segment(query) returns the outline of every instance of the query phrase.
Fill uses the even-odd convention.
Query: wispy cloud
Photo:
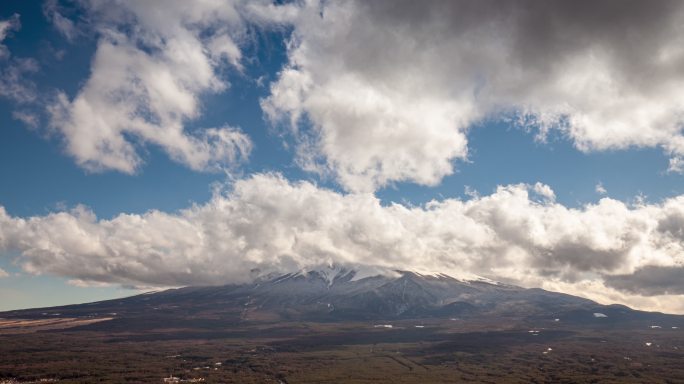
[[[676,157],[672,157],[669,161],[668,172],[671,173],[684,173],[684,158],[680,156],[674,156]]]
[[[2,43],[15,31],[21,30],[20,14],[15,14],[7,20],[0,20],[0,96],[11,100],[18,103],[27,103],[36,100],[36,85],[25,77],[29,74],[37,72],[39,68],[38,62],[31,58],[21,58],[13,57],[7,46]]]
[[[64,16],[62,7],[60,5],[58,0],[46,0],[43,4],[43,14],[52,24],[55,29],[60,33],[69,41],[74,41],[82,32],[70,18]]]
[[[21,27],[20,19],[20,15],[15,13],[12,17],[4,20],[0,20],[0,60],[8,58],[11,55],[6,45],[2,44],[9,34],[13,31],[19,30]]]
[[[596,184],[595,188],[595,192],[600,195],[606,195],[607,193],[607,191],[603,185],[602,182],[600,182]]]

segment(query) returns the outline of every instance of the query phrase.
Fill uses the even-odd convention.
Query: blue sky
[[[423,212],[428,201],[471,200],[476,205],[498,197],[497,187],[518,185],[547,209],[563,209],[584,218],[603,197],[619,203],[631,215],[642,217],[640,207],[664,217],[670,213],[663,203],[684,193],[684,184],[676,164],[684,150],[677,145],[682,139],[676,104],[660,104],[665,111],[658,115],[645,107],[629,117],[632,99],[588,104],[579,96],[603,92],[599,79],[572,89],[547,89],[534,83],[540,74],[530,75],[519,96],[527,102],[518,105],[509,99],[510,80],[495,78],[496,66],[470,71],[459,59],[467,54],[482,55],[490,53],[460,52],[459,35],[445,42],[419,35],[422,30],[397,29],[406,39],[446,49],[444,61],[454,60],[449,70],[425,54],[420,60],[404,45],[388,52],[388,60],[373,58],[374,51],[398,43],[392,40],[381,42],[382,32],[366,40],[346,30],[339,33],[350,40],[335,40],[341,5],[322,5],[326,18],[298,3],[269,8],[268,3],[231,5],[244,21],[198,19],[198,27],[180,23],[180,32],[160,27],[144,6],[125,6],[129,19],[117,17],[115,7],[88,2],[10,1],[0,5],[0,21],[19,20],[5,29],[1,42],[7,53],[0,63],[1,75],[30,94],[29,98],[9,92],[0,93],[0,205],[7,211],[6,246],[0,240],[0,270],[9,276],[0,277],[0,309],[53,305],[117,297],[137,292],[131,286],[150,288],[203,282],[201,273],[193,280],[166,280],[134,273],[104,277],[93,270],[68,272],[73,265],[59,265],[69,250],[55,241],[48,246],[38,244],[41,233],[25,239],[11,231],[33,216],[39,226],[57,212],[79,219],[74,209],[82,204],[100,220],[113,220],[123,214],[143,216],[154,209],[173,217],[187,218],[181,212],[194,206],[207,211],[213,196],[235,205],[252,195],[234,192],[235,184],[250,190],[254,177],[281,178],[295,190],[307,182],[319,193],[333,192],[342,202],[357,196],[377,197],[381,209],[391,209],[393,202]],[[110,103],[127,108],[127,96],[136,111],[158,105],[151,87],[142,98],[136,85],[96,83],[98,71],[113,70],[94,58],[107,42],[122,55],[131,53],[128,71],[144,70],[133,62],[144,56],[161,72],[168,67],[182,91],[198,102],[194,109],[178,118],[172,104],[137,115],[146,125],[139,131],[122,131],[120,138],[130,143],[140,160],[132,173],[112,165],[83,138],[100,128],[89,120],[108,111],[80,116],[76,108],[78,98],[99,106],[109,89],[129,95]],[[650,250],[659,256],[656,261],[637,255],[641,248],[624,250],[625,234],[599,224],[607,237],[620,236],[625,262],[610,269],[575,267],[571,260],[547,265],[523,244],[508,245],[512,256],[522,248],[538,271],[532,276],[521,276],[454,255],[440,262],[435,249],[424,250],[424,260],[399,261],[409,267],[427,265],[434,270],[468,264],[472,272],[572,293],[602,284],[586,276],[630,276],[644,266],[633,260],[669,268],[682,265],[681,239],[670,239],[674,254],[666,257],[661,248]],[[245,159],[207,158],[190,148],[209,126],[248,137],[251,149]],[[210,66],[208,78],[192,76],[200,68],[164,55],[175,39],[182,42],[189,30],[192,44],[207,44],[198,63]],[[622,292],[591,298],[659,309],[679,288],[655,294]],[[584,67],[546,59],[539,67],[551,66],[559,84],[570,75],[583,79],[603,70],[599,62],[590,74],[579,73]],[[289,249],[274,264],[283,269],[292,259],[297,266],[315,265],[321,261],[301,250]],[[232,25],[219,42],[233,42],[239,49],[238,65],[207,37],[226,24]],[[349,3],[349,12],[361,12],[358,31],[365,31],[383,9],[362,9],[366,6]],[[180,123],[184,142],[166,142],[154,133],[168,128]],[[511,124],[512,111],[527,110],[538,119],[532,124]],[[571,236],[603,251],[611,249],[610,239],[592,240],[579,233]],[[65,97],[67,118],[60,120],[50,113],[61,91]],[[9,72],[31,58],[37,68],[10,80]],[[324,260],[359,263],[345,258],[352,248],[345,248]],[[637,99],[651,94],[631,85],[622,90]],[[407,68],[382,69],[382,64],[403,58]],[[98,269],[113,255],[84,253],[83,257],[98,258]],[[465,139],[465,147],[444,144],[449,135]],[[460,92],[471,84],[475,90],[467,103]],[[278,99],[289,91],[300,92],[300,100]],[[16,118],[18,112],[36,118],[34,125]],[[539,182],[554,191],[552,198],[534,186]],[[180,6],[170,15],[186,18],[188,10]],[[627,128],[639,117],[648,128]],[[137,124],[123,115],[112,115],[122,119],[121,126]],[[247,219],[230,215],[224,218],[228,224]],[[238,141],[228,141],[226,151],[236,151]],[[312,32],[327,26],[334,32],[323,35]],[[433,19],[418,20],[429,32]],[[384,266],[391,262],[381,258],[370,263]],[[583,50],[571,51],[582,64]],[[165,40],[164,44],[148,37],[157,33]],[[672,91],[663,84],[661,93],[668,98]],[[294,82],[307,76],[315,84]],[[361,87],[344,88],[362,78]],[[660,238],[642,240],[649,244],[660,244]],[[623,59],[619,52],[604,63]],[[123,267],[118,264],[104,268],[111,272]],[[630,222],[631,218],[615,218],[614,223]],[[224,87],[212,89],[212,82],[222,82]],[[437,117],[409,115],[434,112]],[[301,115],[294,127],[287,121]],[[622,87],[616,76],[611,87]],[[252,263],[263,267],[263,257]],[[240,259],[240,269],[251,264]],[[477,13],[481,18],[500,16]],[[459,87],[444,88],[451,81]],[[229,272],[224,282],[234,281]]]

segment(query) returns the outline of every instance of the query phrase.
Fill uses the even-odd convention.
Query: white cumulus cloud
[[[266,23],[265,16],[256,11],[272,8],[269,3],[246,3],[237,1],[131,1],[111,2],[93,0],[82,3],[89,21],[98,37],[97,47],[92,63],[90,76],[73,98],[61,92],[48,109],[52,128],[64,138],[66,150],[80,166],[92,171],[111,170],[134,174],[141,165],[140,146],[151,144],[160,147],[174,160],[196,170],[217,170],[234,165],[249,156],[252,144],[248,136],[238,128],[227,125],[190,131],[185,125],[202,115],[202,96],[225,91],[229,85],[225,75],[242,69],[242,51],[240,47],[248,32],[248,23]],[[77,34],[72,24],[60,14],[56,2],[47,2],[44,10],[59,30],[70,38]],[[246,15],[253,15],[254,20],[245,20]]]
[[[288,49],[288,63],[272,86],[270,96],[262,101],[263,110],[271,120],[288,122],[299,143],[299,161],[306,169],[331,174],[349,191],[369,191],[396,181],[409,181],[432,186],[454,171],[454,161],[468,159],[467,134],[472,124],[488,118],[504,118],[538,133],[540,139],[553,129],[573,141],[578,150],[593,151],[639,147],[659,147],[674,159],[684,154],[684,135],[681,129],[684,93],[684,48],[684,5],[677,1],[646,2],[634,1],[482,1],[381,1],[307,2],[294,20],[294,30]]]

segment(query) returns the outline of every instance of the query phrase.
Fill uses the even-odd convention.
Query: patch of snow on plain
[[[607,318],[608,316],[602,313],[593,313],[593,316],[596,318]]]

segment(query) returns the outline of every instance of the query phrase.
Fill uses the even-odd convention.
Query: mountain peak
[[[353,264],[348,265],[331,263],[304,267],[297,270],[284,272],[280,271],[274,271],[267,273],[257,270],[253,270],[254,281],[258,282],[273,281],[271,280],[283,281],[290,278],[301,277],[317,280],[323,280],[329,287],[337,282],[348,281],[356,281],[372,277],[380,277],[388,279],[397,279],[408,275],[424,279],[448,279],[464,283],[485,283],[493,285],[507,285],[494,280],[478,275],[470,273],[462,272],[455,273],[451,271],[447,273],[422,269],[403,270],[371,265]]]

